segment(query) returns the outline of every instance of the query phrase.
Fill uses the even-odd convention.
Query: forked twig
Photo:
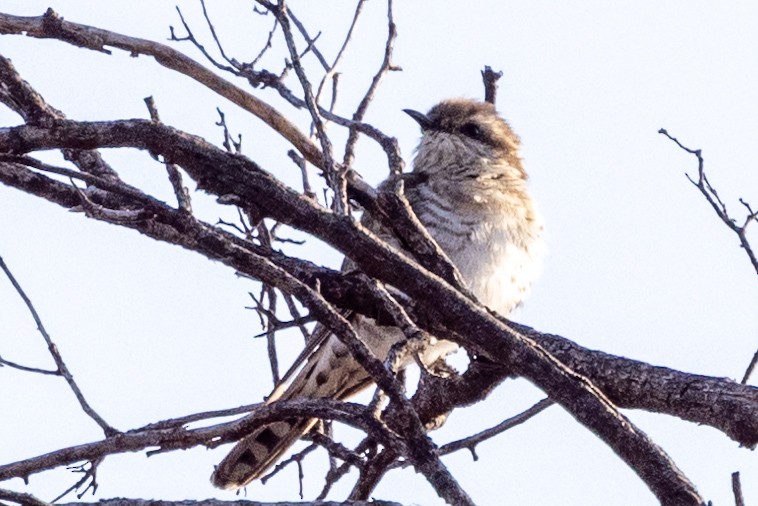
[[[758,220],[758,211],[754,211],[746,201],[740,198],[739,202],[746,208],[747,214],[741,225],[729,215],[726,206],[715,189],[708,180],[704,167],[704,160],[700,149],[691,149],[685,146],[676,138],[669,134],[663,127],[658,132],[667,137],[683,150],[695,156],[698,162],[698,176],[697,181],[687,173],[685,173],[687,178],[702,194],[724,224],[737,235],[740,242],[740,246],[746,253],[755,271],[758,275],[758,258],[752,248],[747,236],[747,228],[750,223]],[[741,383],[746,384],[758,361],[758,351],[755,352],[744,374]]]
[[[468,437],[448,443],[440,447],[439,451],[441,455],[446,455],[465,448],[470,451],[475,461],[479,459],[476,453],[476,446],[480,443],[525,422],[555,403],[548,398],[545,398],[523,412],[505,420],[495,426]]]
[[[737,221],[729,216],[726,206],[721,199],[716,190],[710,183],[705,172],[704,165],[704,160],[700,149],[691,149],[685,146],[676,138],[672,136],[664,129],[660,129],[659,133],[664,135],[677,144],[680,148],[689,153],[695,155],[698,161],[698,176],[697,180],[686,174],[689,181],[701,192],[723,223],[738,236],[741,246],[747,254],[755,272],[758,276],[758,260],[748,240],[746,233],[747,228],[750,223],[758,220],[758,211],[753,211],[749,204],[740,198],[739,201],[747,210],[747,214],[742,224],[737,224]]]
[[[496,103],[497,82],[503,75],[502,71],[494,72],[490,66],[485,66],[484,70],[481,72],[485,90],[485,101],[492,104]]]
[[[65,363],[55,344],[46,330],[38,314],[31,301],[13,275],[1,256],[0,257],[0,267],[8,278],[11,283],[28,308],[40,332],[48,346],[48,349],[56,365],[58,372],[66,381],[76,397],[85,413],[93,419],[103,430],[106,436],[118,435],[119,431],[111,426],[89,405],[79,387]]]
[[[393,0],[387,0],[387,15],[388,33],[385,45],[384,57],[380,67],[376,74],[375,74],[369,87],[353,115],[353,121],[362,122],[370,104],[373,99],[381,81],[386,74],[390,71],[398,71],[402,69],[392,63],[392,58],[397,31],[393,15]],[[346,145],[343,160],[343,164],[346,168],[351,166],[355,157],[354,153],[359,131],[351,127]],[[394,159],[390,158],[390,174],[401,174],[403,167],[403,163],[402,159]]]

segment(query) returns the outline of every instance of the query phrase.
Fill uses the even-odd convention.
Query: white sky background
[[[758,283],[738,243],[683,174],[696,174],[696,160],[656,132],[663,126],[690,148],[702,148],[710,179],[736,217],[743,216],[738,196],[758,205],[755,141],[758,136],[758,36],[755,32],[758,4],[732,1],[727,9],[712,2],[629,2],[609,8],[607,2],[448,2],[415,0],[394,6],[399,35],[393,60],[405,70],[388,75],[366,120],[398,138],[408,162],[420,132],[401,108],[425,109],[450,96],[483,97],[479,72],[486,63],[503,72],[497,106],[522,138],[525,164],[548,227],[550,254],[530,301],[513,319],[576,340],[581,345],[695,373],[740,379],[758,343]],[[0,187],[0,251],[33,302],[92,405],[121,431],[164,418],[255,402],[271,389],[264,342],[250,337],[258,332],[256,315],[244,309],[255,284],[235,277],[232,269],[123,229],[96,222],[6,187]],[[117,50],[110,57],[57,42],[2,36],[0,50],[50,103],[77,121],[148,117],[143,97],[153,95],[165,123],[220,143],[216,106],[223,108],[231,131],[243,134],[243,152],[291,184],[299,185],[297,170],[285,156],[287,145],[249,114],[145,57],[134,59]],[[444,459],[476,503],[611,505],[656,504],[646,486],[599,440],[555,406],[530,422],[478,447],[478,463],[465,451]],[[98,427],[83,415],[63,380],[1,368],[0,464],[103,437]],[[730,473],[740,470],[747,504],[758,503],[757,457],[717,431],[661,415],[627,411],[628,416],[664,448],[709,501],[732,505]],[[235,497],[212,489],[207,478],[228,447],[163,454],[146,459],[144,453],[109,457],[100,467],[98,497],[188,498]],[[179,23],[172,1],[1,0],[0,12],[40,16],[49,5],[69,20],[163,42]],[[349,116],[381,60],[386,30],[385,3],[368,1],[355,43],[343,64],[338,112]],[[0,280],[0,356],[31,366],[51,367],[43,341],[10,283]],[[497,423],[534,403],[542,394],[522,382],[509,381],[478,407],[456,411],[434,438],[441,444]],[[212,16],[229,53],[248,62],[263,44],[272,20],[251,14],[251,1],[209,2]],[[320,49],[332,56],[352,16],[353,1],[294,2],[290,4],[314,34],[321,30]],[[174,203],[164,169],[143,153],[107,150],[103,156],[130,182]],[[374,496],[425,505],[441,503],[424,479],[409,470],[392,472]],[[3,484],[50,500],[79,477],[62,470],[32,476],[30,488],[17,479]],[[248,498],[262,500],[296,499],[298,473],[293,466],[266,485],[248,486]],[[374,184],[387,175],[383,154],[364,139],[356,166]],[[306,500],[319,493],[325,457],[307,458]],[[195,191],[194,204],[208,221],[235,216]],[[197,1],[177,1],[191,24],[211,48]],[[307,128],[307,113],[293,111],[270,90],[253,90]],[[341,259],[312,242],[306,254],[335,267]],[[0,108],[0,126],[20,124],[18,117]],[[343,498],[350,485],[347,480],[332,497]],[[187,42],[175,47],[201,59]]]

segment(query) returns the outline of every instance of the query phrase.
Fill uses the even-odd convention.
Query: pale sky
[[[683,174],[696,174],[696,160],[656,132],[663,127],[689,147],[702,149],[710,179],[736,218],[742,219],[741,196],[758,208],[758,174],[754,153],[758,130],[758,37],[755,32],[758,3],[689,1],[608,3],[597,1],[545,2],[460,2],[418,0],[396,3],[395,18],[399,33],[393,61],[404,70],[388,75],[366,120],[399,139],[407,163],[420,133],[402,108],[425,110],[447,96],[483,97],[479,72],[485,64],[503,72],[497,106],[522,138],[525,167],[531,176],[531,190],[547,223],[549,247],[544,272],[527,304],[512,319],[596,349],[694,373],[740,379],[758,344],[758,282],[740,245]],[[256,286],[220,264],[0,186],[0,253],[28,293],[91,404],[121,431],[165,418],[259,401],[271,388],[263,341],[251,339],[259,330],[247,293]],[[289,183],[298,185],[298,173],[286,156],[287,145],[258,121],[189,79],[170,72],[146,57],[134,58],[116,50],[111,57],[53,41],[1,35],[0,51],[44,97],[74,120],[147,118],[143,97],[154,95],[163,122],[221,144],[216,107],[224,109],[231,130],[243,134],[243,152]],[[610,449],[556,406],[527,423],[479,446],[477,463],[464,451],[443,459],[478,504],[655,505],[654,496]],[[102,438],[99,428],[83,415],[63,380],[2,368],[3,415],[0,419],[0,464]],[[730,473],[740,471],[747,504],[758,503],[758,458],[715,430],[654,413],[624,412],[665,449],[707,500],[732,505]],[[110,457],[100,466],[98,499],[118,496],[162,499],[235,498],[212,488],[207,479],[228,447],[210,451],[199,449],[147,457],[142,453]],[[199,34],[206,37],[198,1],[2,0],[0,12],[40,16],[50,5],[67,20],[165,42],[171,25],[181,26],[173,5],[178,4]],[[338,111],[349,116],[381,59],[386,29],[385,2],[367,1],[357,40],[343,63]],[[508,381],[477,407],[457,410],[434,438],[439,445],[495,424],[541,399],[541,393],[523,381]],[[51,360],[31,318],[8,282],[0,280],[0,356],[29,366],[50,367]],[[239,60],[251,60],[263,44],[271,22],[251,13],[251,1],[207,2],[226,49]],[[289,2],[330,56],[346,30],[353,1]],[[174,202],[164,170],[145,153],[105,150],[103,154],[127,181]],[[428,484],[410,470],[392,472],[373,495],[379,498],[426,505],[442,504]],[[0,485],[51,499],[79,478],[63,469],[32,476],[28,488],[18,479]],[[248,486],[247,498],[259,500],[296,500],[297,472],[294,466],[267,484]],[[386,177],[382,152],[363,140],[356,167],[373,184]],[[306,499],[313,499],[320,489],[325,456],[306,459]],[[194,191],[195,208],[210,222],[234,214]],[[292,111],[272,90],[252,90],[308,128],[306,113]],[[339,256],[313,243],[298,251],[332,267],[340,264]],[[21,119],[0,107],[0,126],[18,125]],[[353,483],[345,480],[331,497],[342,500]],[[284,358],[296,352],[283,337],[280,346]],[[201,56],[187,43],[174,46],[200,60]]]

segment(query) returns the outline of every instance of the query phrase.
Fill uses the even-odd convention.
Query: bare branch
[[[352,37],[353,32],[355,28],[364,4],[366,0],[358,0],[354,14],[351,23],[344,40],[331,65],[327,65],[327,70],[319,84],[316,96],[316,102],[320,104],[320,100],[326,81],[333,77],[333,86],[331,103],[330,108],[332,112],[336,101],[337,89],[337,78],[336,69],[341,60]]]
[[[591,380],[619,406],[669,414],[697,423],[715,427],[745,447],[753,448],[758,442],[758,389],[722,379],[689,374],[595,351],[587,350],[560,336],[539,333],[526,327],[515,326],[523,333],[536,340],[564,363]],[[210,258],[222,260],[236,270],[246,271],[257,259],[249,253],[244,253],[234,236],[217,231],[206,225],[181,226],[182,235],[174,228],[182,220],[170,214],[175,210],[167,208],[152,214],[151,220],[140,224],[142,232],[156,239],[175,243],[194,250]],[[294,261],[270,252],[259,251],[298,275],[302,280],[319,289],[324,296],[338,306],[356,309],[390,323],[390,318],[371,310],[372,299],[363,293],[363,283],[356,283],[352,277],[301,261]],[[480,398],[507,375],[501,368],[483,368],[476,363],[462,376],[460,388],[447,383],[442,390],[447,396],[430,399],[429,405],[442,413],[456,406],[471,404]],[[12,171],[4,173],[0,165],[0,179],[68,207],[80,204],[78,198],[70,195],[71,189],[62,190],[63,184]],[[460,397],[451,395],[460,390]],[[456,403],[446,405],[450,398]]]
[[[85,495],[87,491],[92,490],[93,497],[98,489],[97,474],[98,465],[104,460],[101,458],[76,466],[69,466],[68,469],[82,474],[82,477],[76,482],[50,502],[56,503],[71,492],[79,490],[82,486],[86,485],[84,489],[76,495],[80,499]]]
[[[208,61],[221,70],[229,72],[235,75],[240,75],[234,67],[224,65],[216,61],[194,35],[189,25],[185,20],[180,8],[176,5],[176,9],[182,24],[188,36],[180,38],[175,35],[173,26],[170,27],[171,36],[169,40],[180,42],[183,41],[189,41],[205,56]],[[207,23],[210,28],[213,37],[224,59],[231,63],[231,61],[227,58],[221,45],[218,39],[214,28],[208,16],[204,1],[201,0],[202,9]]]
[[[302,66],[294,40],[290,24],[289,14],[284,0],[275,5],[268,2],[259,0],[258,2],[266,7],[276,16],[282,29],[292,63],[292,68],[294,69],[303,90],[306,106],[309,112],[316,131],[316,136],[320,143],[323,157],[322,163],[316,165],[322,167],[331,188],[334,192],[334,211],[338,214],[346,214],[350,211],[347,201],[347,186],[345,172],[335,164],[331,141],[326,134],[320,112],[314,96],[311,84]]]
[[[367,413],[365,406],[324,399],[312,400],[282,401],[268,405],[261,405],[250,415],[239,420],[195,429],[177,428],[119,433],[100,441],[73,446],[13,463],[0,466],[0,482],[15,477],[25,478],[32,474],[84,461],[95,461],[110,455],[140,451],[157,446],[163,451],[191,448],[200,445],[215,447],[224,443],[238,440],[259,425],[293,417],[308,417],[315,416],[326,419],[336,420],[358,428],[370,434],[389,447],[394,448],[402,447],[403,443],[395,438],[382,424]]]
[[[305,323],[308,323],[314,320],[310,316],[302,317],[299,313],[294,300],[292,296],[285,293],[283,297],[290,313],[293,319],[293,323],[296,323],[301,332],[306,343],[312,335],[305,326]]]
[[[316,500],[323,500],[328,494],[334,484],[338,482],[341,478],[345,476],[352,466],[349,461],[345,461],[339,467],[331,466],[329,471],[326,477],[324,486]],[[370,436],[363,439],[353,451],[356,454],[371,454],[376,451],[376,443]]]
[[[353,121],[360,122],[362,121],[375,94],[383,77],[390,71],[398,71],[402,69],[394,65],[391,60],[394,47],[394,43],[397,36],[397,31],[393,16],[393,4],[392,0],[387,0],[388,33],[385,48],[383,61],[377,73],[375,74],[369,87],[353,115]],[[350,168],[354,160],[354,152],[358,137],[358,130],[351,128],[349,136],[346,144],[343,162],[344,167]],[[404,164],[401,158],[394,158],[390,157],[389,162],[390,173],[396,175],[402,172]]]
[[[350,465],[360,468],[364,466],[365,462],[358,453],[347,448],[343,445],[335,441],[325,434],[319,431],[311,431],[308,437],[310,439],[316,444],[326,449],[330,455],[338,458]]]
[[[232,136],[229,131],[225,115],[221,109],[217,107],[217,111],[221,119],[215,125],[222,127],[224,138],[223,145],[228,152],[241,153],[242,138],[240,133],[238,136],[238,141],[233,140]]]
[[[169,179],[175,194],[180,209],[188,213],[192,213],[191,202],[188,189],[184,187],[181,174],[176,166],[167,162],[165,165]],[[161,122],[159,113],[153,97],[149,96],[144,99],[147,106],[152,121],[160,124]]]
[[[299,474],[299,497],[303,499],[303,480],[302,461],[308,454],[317,449],[320,446],[314,443],[302,450],[281,461],[268,473],[260,478],[260,481],[264,484],[271,478],[278,474],[281,471],[293,463],[297,463]]]
[[[516,426],[524,423],[555,403],[548,398],[540,401],[525,411],[517,415],[507,419],[495,426],[468,437],[448,443],[440,447],[439,451],[441,455],[446,455],[464,448],[469,450],[472,454],[474,460],[478,460],[475,450],[476,446],[480,443]]]
[[[119,498],[103,499],[97,502],[98,506],[404,506],[400,503],[380,500],[362,501],[354,501],[350,500],[337,502],[330,501],[282,502],[273,503],[244,500],[225,501],[217,499],[170,501],[164,500],[159,501],[153,500]],[[31,495],[4,489],[0,489],[0,499],[8,501],[24,506],[50,506],[52,505]],[[91,506],[92,502],[70,502],[68,503],[58,503],[58,506]]]
[[[161,65],[186,75],[258,117],[295,146],[308,161],[321,168],[322,164],[322,156],[317,147],[278,111],[266,103],[233,85],[185,55],[165,45],[143,39],[136,38],[97,28],[65,21],[50,8],[45,15],[38,17],[22,17],[5,14],[0,14],[0,34],[24,34],[28,36],[40,38],[53,38],[85,48],[105,52],[107,47],[114,47],[130,52],[134,57],[141,54],[154,57]]]
[[[0,13],[0,34],[22,34],[38,38],[53,38],[88,49],[109,53],[104,47],[114,47],[127,51],[134,56],[142,54],[154,57],[158,63],[165,67],[188,76],[219,95],[258,117],[296,147],[307,161],[323,170],[323,157],[318,148],[276,109],[218,76],[182,53],[162,44],[64,20],[50,9],[45,15],[38,17],[21,17]],[[386,135],[371,125],[346,119],[319,107],[319,112],[324,118],[343,126],[354,128],[378,142],[386,152],[392,167],[399,166],[402,162],[396,139]],[[276,88],[280,95],[296,107],[305,107],[307,103],[296,97],[276,79],[266,83]],[[349,173],[348,178],[353,182]]]
[[[735,472],[731,474],[732,482],[732,487],[735,500],[735,506],[745,506],[744,498],[742,492],[740,480],[740,472]]]
[[[316,236],[342,251],[367,274],[398,288],[422,305],[425,312],[436,315],[442,328],[428,329],[433,333],[454,333],[459,342],[490,360],[513,367],[514,371],[535,383],[608,444],[639,474],[661,501],[679,500],[684,504],[698,504],[702,502],[694,489],[664,452],[620,414],[607,398],[583,377],[576,374],[533,341],[430,273],[421,269],[405,256],[368,234],[351,220],[329,212],[284,186],[255,165],[238,156],[231,157],[184,134],[180,135],[150,122],[133,121],[104,124],[68,122],[51,131],[28,126],[16,127],[0,132],[0,145],[23,151],[64,146],[68,143],[94,142],[109,145],[137,145],[161,154],[179,165],[205,189],[219,196],[234,195],[242,202],[255,202],[257,207],[272,218]],[[321,321],[328,321],[331,329],[352,337],[351,331],[310,293],[287,281],[284,270],[278,273],[262,265],[257,276],[291,292],[307,305]],[[379,362],[376,369],[358,355],[354,355],[394,400],[393,383],[383,384],[386,371]],[[428,477],[437,472],[435,461],[428,446],[418,457],[416,468]],[[481,334],[470,334],[470,328],[477,328]],[[199,148],[203,156],[195,156]],[[125,127],[130,135],[123,135]]]
[[[396,502],[376,500],[366,501],[315,501],[293,502],[288,501],[272,503],[255,501],[240,499],[232,501],[226,501],[215,499],[171,501],[162,500],[158,501],[152,500],[115,498],[113,499],[103,499],[97,502],[98,506],[404,506]],[[86,503],[62,503],[55,506],[89,506],[93,503]],[[44,505],[31,505],[30,506],[42,506]]]
[[[758,414],[755,409],[756,389],[720,379],[688,374],[584,349],[560,336],[542,334],[510,322],[519,330],[539,342],[564,363],[589,378],[619,405],[671,414],[698,423],[703,423],[717,428],[745,446],[752,447],[758,442]],[[157,202],[151,202],[147,220],[128,225],[155,239],[180,245],[221,261],[238,271],[259,278],[264,274],[256,267],[261,262],[256,255],[262,255],[294,273],[305,282],[319,289],[321,294],[340,307],[359,310],[372,317],[382,318],[381,314],[371,309],[374,300],[365,293],[365,286],[349,276],[301,261],[296,261],[240,241],[236,237],[185,216]],[[69,208],[80,205],[79,196],[68,186],[14,166],[3,166],[0,162],[0,181]],[[260,177],[240,174],[240,157],[225,159],[211,156],[208,165],[210,171],[225,170],[241,179],[238,191]],[[174,130],[153,126],[141,135],[129,135],[130,139],[166,140],[175,135]],[[292,209],[311,209],[310,198],[285,194],[282,201],[288,203],[287,212],[294,216],[300,213]],[[282,186],[273,179],[265,178],[251,195],[253,201]],[[335,241],[346,227],[328,217],[328,224],[318,230],[334,234]],[[201,142],[197,156],[187,153],[187,159],[195,163],[209,155],[201,148],[215,149]],[[440,332],[443,319],[424,323],[433,333]],[[492,386],[502,380],[502,373],[491,372],[486,382]],[[318,223],[319,217],[309,215],[305,221],[312,219],[311,225]],[[407,265],[405,257],[396,257],[401,267]],[[382,247],[371,245],[368,251],[383,251]],[[413,276],[412,271],[404,270],[400,276]],[[185,142],[191,138],[185,135],[178,138]],[[623,371],[619,376],[608,371]],[[191,143],[184,148],[191,149]]]
[[[0,86],[0,100],[22,117],[26,123],[50,126],[57,121],[66,118],[63,113],[46,103],[43,97],[38,93],[17,73],[10,60],[0,55],[0,82],[5,86]],[[63,149],[62,152],[65,159],[69,160],[83,172],[111,179],[118,179],[118,175],[102,158],[97,151]],[[0,14],[0,19],[4,15]]]
[[[737,235],[739,239],[741,248],[745,250],[756,274],[758,275],[758,258],[754,252],[748,240],[746,233],[747,226],[758,216],[741,198],[740,201],[747,209],[748,213],[742,225],[738,225],[735,219],[731,218],[728,213],[727,209],[717,192],[711,185],[706,175],[704,167],[704,161],[701,150],[688,148],[682,144],[679,140],[672,136],[664,129],[660,129],[659,133],[664,135],[674,142],[683,150],[697,157],[698,163],[698,178],[696,181],[686,173],[687,177],[693,185],[697,187],[725,225]]]
[[[381,479],[398,456],[397,453],[390,449],[383,449],[366,463],[363,469],[361,469],[359,478],[350,494],[349,499],[358,500],[367,500]],[[450,505],[467,504],[462,502],[449,503]]]
[[[316,47],[315,42],[320,37],[320,33],[314,38],[310,37],[305,27],[288,6],[288,11],[289,17],[295,25],[307,44],[307,48],[302,52],[301,57],[310,50],[316,57],[325,70],[328,70],[329,66],[321,51]]]
[[[207,11],[205,0],[201,0],[201,5],[203,13],[205,20],[214,40],[219,51],[224,59],[228,62],[233,64],[232,60],[228,57],[225,52],[217,34],[214,26]]]
[[[742,384],[747,384],[748,381],[753,372],[758,361],[758,349],[754,354],[745,372],[741,381]]]
[[[142,427],[128,431],[136,433],[157,430],[173,429],[178,428],[193,422],[241,414],[250,412],[260,407],[264,403],[256,403],[232,408],[196,413],[177,418],[169,419],[158,422],[151,423]]]
[[[5,366],[28,372],[49,375],[61,376],[61,372],[57,371],[48,370],[25,366],[11,361],[9,361],[0,357],[0,367]]]
[[[266,42],[264,46],[256,57],[248,64],[251,69],[257,64],[264,55],[268,49],[272,48],[272,42],[274,34],[278,25],[278,21],[275,17],[273,26],[269,32],[267,38]]]
[[[502,71],[494,72],[490,66],[485,66],[484,70],[481,72],[485,91],[485,101],[492,104],[496,103],[497,84],[498,80],[504,75]]]
[[[61,355],[44,326],[38,314],[31,301],[19,284],[4,261],[0,256],[0,267],[7,277],[29,310],[40,332],[48,346],[48,349],[56,365],[59,375],[65,379],[85,413],[97,423],[103,430],[106,436],[111,436],[118,434],[118,430],[109,425],[88,403],[65,363]]]
[[[22,506],[51,506],[50,504],[37,498],[30,494],[17,492],[5,489],[0,489],[0,499],[16,503]]]

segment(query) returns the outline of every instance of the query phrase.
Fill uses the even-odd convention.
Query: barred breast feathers
[[[518,152],[520,141],[507,124],[495,111],[493,105],[463,100],[452,100],[440,103],[427,114],[430,124],[425,130],[414,161],[414,174],[423,175],[422,183],[409,187],[409,198],[418,217],[460,270],[469,287],[482,303],[505,316],[524,301],[531,284],[539,275],[545,250],[542,220],[527,190],[527,175]]]

